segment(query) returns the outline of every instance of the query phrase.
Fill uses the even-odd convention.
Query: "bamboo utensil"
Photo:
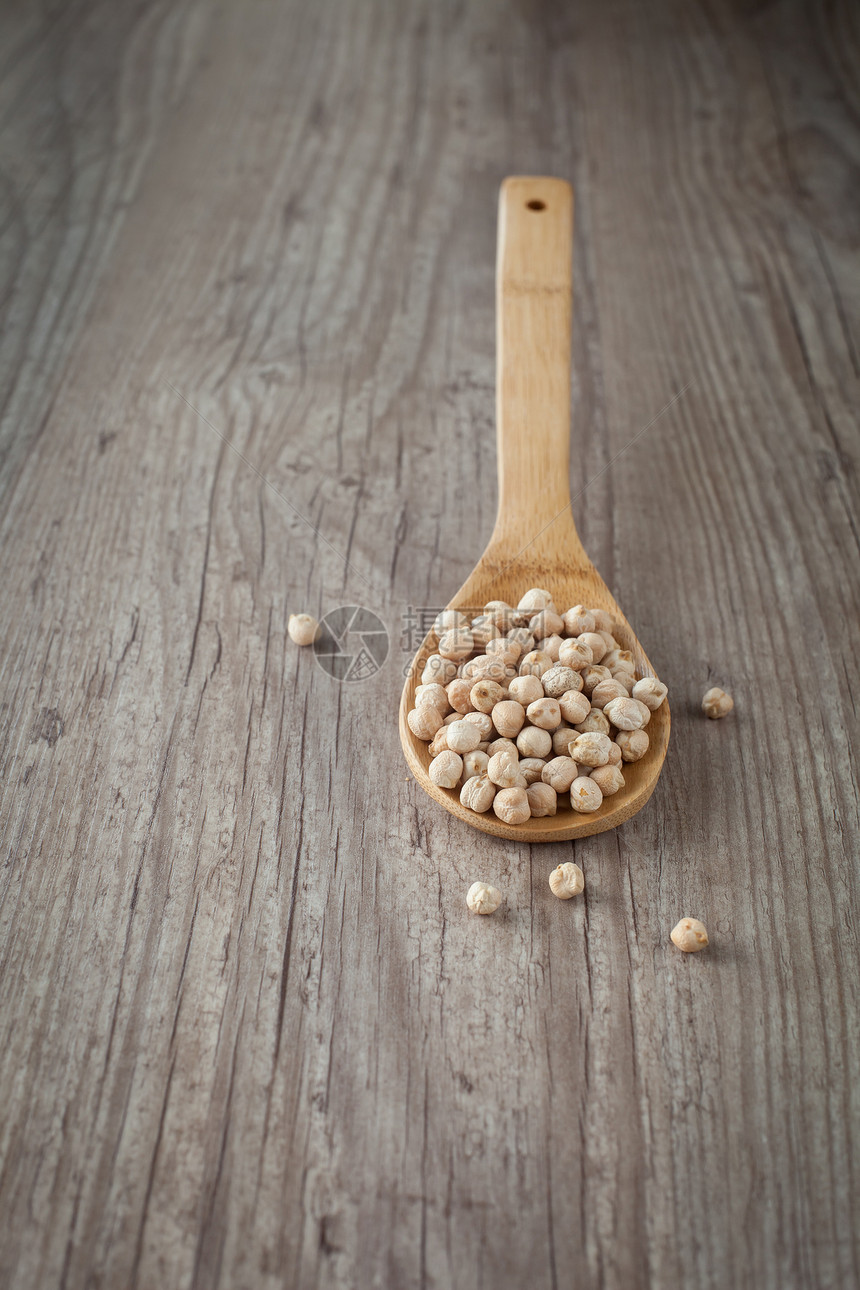
[[[616,622],[615,637],[633,653],[638,676],[655,674],[634,631],[582,547],[573,522],[569,486],[571,309],[573,193],[567,182],[550,178],[510,177],[502,183],[499,205],[497,272],[497,440],[499,499],[496,523],[485,553],[447,607],[479,613],[490,600],[503,600],[515,605],[529,587],[547,588],[560,612],[577,603],[607,610]],[[428,776],[429,746],[411,733],[406,720],[426,658],[435,650],[436,636],[431,632],[418,650],[403,691],[399,717],[401,741],[407,761],[418,783],[433,799],[467,824],[500,837],[531,842],[569,840],[618,826],[640,810],[653,792],[666,754],[670,725],[669,705],[664,702],[649,722],[650,751],[639,762],[622,765],[626,785],[592,814],[579,814],[567,806],[551,817],[533,818],[521,825],[506,825],[491,812],[478,814],[460,805],[459,790],[436,787]]]

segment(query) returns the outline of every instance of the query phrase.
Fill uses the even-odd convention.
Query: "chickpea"
[[[521,730],[516,739],[516,746],[522,758],[546,758],[552,750],[552,737],[549,731],[530,724]]]
[[[663,703],[667,695],[667,686],[654,677],[645,677],[635,682],[632,689],[632,698],[644,703],[651,711],[656,711]]]
[[[546,763],[545,759],[533,757],[521,758],[519,762],[519,770],[525,781],[527,787],[541,779],[542,772]]]
[[[541,780],[555,789],[557,793],[562,793],[568,790],[577,777],[577,764],[571,757],[559,756],[547,762],[541,774]]]
[[[525,780],[519,769],[519,759],[517,753],[504,750],[495,754],[490,758],[487,769],[488,778],[499,788],[525,787]]]
[[[506,738],[515,738],[525,722],[526,712],[522,704],[514,700],[504,700],[494,705],[491,713],[493,724],[499,735]]]
[[[463,760],[458,754],[452,751],[442,751],[430,763],[428,774],[432,782],[440,787],[451,789],[455,787],[460,780],[463,770]]]
[[[569,754],[578,763],[593,768],[608,764],[611,741],[606,734],[595,732],[588,732],[577,736],[570,746]]]
[[[578,690],[577,682],[579,673],[567,666],[557,665],[544,672],[541,678],[545,695],[549,697],[559,699],[566,693],[572,690]]]
[[[709,943],[707,931],[703,923],[693,918],[685,917],[675,926],[670,935],[672,941],[677,948],[687,953],[694,953],[706,948]]]
[[[595,628],[595,620],[592,612],[582,605],[576,605],[569,609],[563,616],[565,630],[569,637],[577,637],[584,633],[594,632]]]
[[[587,667],[593,665],[593,656],[590,647],[578,639],[565,639],[559,650],[559,663],[576,671],[582,671]]]
[[[603,794],[598,784],[590,776],[575,778],[570,786],[571,804],[574,810],[581,813],[592,813],[598,810],[602,804]]]
[[[471,686],[468,681],[459,678],[450,682],[446,688],[446,695],[451,708],[463,715],[475,709],[470,697]]]
[[[301,646],[311,645],[317,640],[320,634],[320,623],[310,615],[302,613],[300,614],[291,614],[288,619],[287,631],[292,641]]]
[[[484,679],[476,682],[469,693],[469,698],[472,708],[480,712],[490,714],[496,704],[503,701],[505,693],[504,688],[497,681]]]
[[[620,730],[615,740],[622,752],[622,758],[624,762],[634,762],[640,760],[648,750],[650,741],[647,732],[642,729],[630,731]]]
[[[550,785],[541,781],[536,781],[526,788],[526,794],[530,810],[531,817],[536,818],[554,816],[557,811],[557,791]]]
[[[445,631],[439,639],[437,648],[439,654],[442,658],[458,662],[467,659],[473,651],[474,643],[471,631],[464,627],[456,627]]]
[[[730,695],[717,687],[708,690],[703,698],[702,707],[707,716],[712,719],[717,719],[726,715],[733,709],[734,703]]]
[[[518,676],[511,681],[509,687],[509,696],[526,707],[533,702],[544,697],[544,689],[541,681],[537,676],[531,675]]]
[[[520,676],[531,676],[540,678],[554,667],[553,661],[550,655],[537,650],[533,650],[522,658],[518,670]]]
[[[505,823],[515,825],[526,822],[530,817],[531,812],[526,789],[522,787],[502,788],[496,795],[493,802],[493,809],[496,815]]]
[[[552,698],[543,698],[527,706],[526,713],[531,724],[545,730],[553,731],[561,724],[561,713],[558,701]]]
[[[598,784],[604,797],[613,795],[622,789],[625,783],[623,774],[618,766],[607,763],[591,770],[590,777]]]
[[[614,726],[620,730],[627,731],[642,729],[650,719],[650,710],[643,704],[633,698],[615,698],[605,704],[604,711],[605,715]]]
[[[575,728],[578,733],[601,733],[609,735],[610,731],[610,723],[605,713],[598,709],[593,707],[583,722],[577,724]]]
[[[478,813],[486,813],[492,805],[496,794],[496,786],[491,782],[485,773],[465,780],[460,792],[460,801],[463,806]]]
[[[426,704],[416,707],[407,714],[407,724],[414,735],[420,739],[430,741],[443,724],[443,718],[438,709],[432,704]]]
[[[447,726],[448,749],[456,753],[468,753],[476,750],[481,740],[481,735],[477,726],[465,718],[459,718]]]

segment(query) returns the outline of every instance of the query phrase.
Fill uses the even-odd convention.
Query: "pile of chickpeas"
[[[501,601],[490,602],[474,620],[457,610],[445,610],[436,618],[437,649],[426,661],[407,722],[412,733],[429,744],[431,782],[444,789],[458,789],[461,805],[480,814],[491,810],[506,824],[519,825],[534,817],[552,816],[567,804],[580,814],[598,811],[604,799],[624,788],[624,766],[642,759],[649,747],[648,723],[667,695],[667,687],[651,676],[637,678],[632,654],[615,639],[613,618],[605,611],[578,605],[559,613],[548,591],[532,587],[515,607]]]

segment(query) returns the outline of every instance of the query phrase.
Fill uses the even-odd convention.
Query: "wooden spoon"
[[[560,613],[577,603],[609,611],[616,623],[615,637],[633,653],[638,675],[656,675],[627,620],[582,547],[572,519],[569,485],[571,292],[573,193],[567,182],[550,178],[511,177],[500,188],[497,271],[497,434],[499,501],[496,523],[488,545],[476,568],[450,602],[448,608],[468,610],[474,618],[491,599],[515,605],[531,586],[548,589]],[[605,798],[599,811],[581,815],[567,806],[552,817],[534,818],[519,826],[505,824],[491,811],[480,815],[460,805],[459,790],[438,788],[429,778],[429,746],[411,733],[406,720],[427,657],[435,651],[437,639],[432,631],[418,650],[403,691],[399,717],[401,741],[407,761],[418,783],[430,796],[465,823],[496,836],[528,842],[556,841],[585,836],[620,825],[645,805],[656,784],[665,756],[671,722],[665,700],[648,722],[649,751],[640,761],[622,766],[626,786],[616,794]]]

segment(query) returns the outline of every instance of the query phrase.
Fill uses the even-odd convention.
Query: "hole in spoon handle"
[[[493,540],[515,554],[527,544],[553,550],[563,534],[568,542],[574,526],[569,518],[570,370],[573,211],[573,191],[567,182],[551,178],[509,177],[500,186],[496,291],[497,319],[497,431],[499,507]],[[551,524],[549,548],[540,532]]]

